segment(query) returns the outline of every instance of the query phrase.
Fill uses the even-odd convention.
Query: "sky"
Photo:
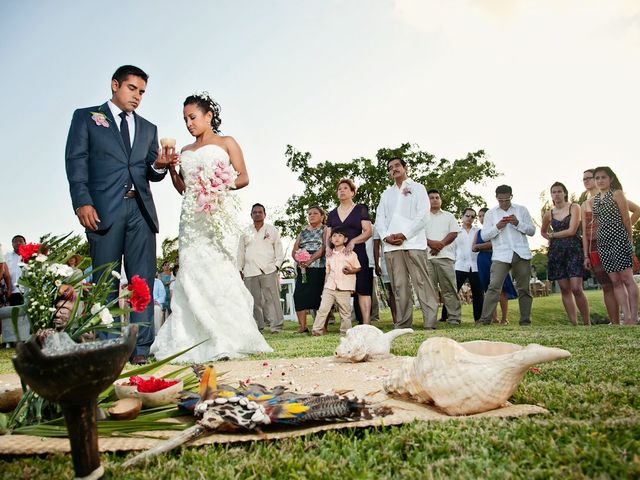
[[[374,157],[377,150],[410,142],[440,158],[458,159],[482,148],[503,176],[470,188],[494,206],[494,187],[505,182],[514,188],[514,202],[526,205],[534,218],[539,218],[540,194],[556,181],[564,182],[571,192],[581,193],[583,169],[608,164],[617,173],[629,198],[640,202],[638,113],[640,109],[640,0],[308,0],[164,1],[108,2],[3,0],[0,4],[0,106],[0,138],[3,144],[0,237],[3,251],[9,251],[11,236],[20,233],[32,242],[45,233],[83,232],[72,211],[64,167],[64,147],[73,110],[98,105],[110,98],[110,75],[121,64],[135,64],[150,74],[147,91],[137,112],[158,126],[160,136],[176,137],[179,146],[192,142],[182,120],[182,101],[195,90],[206,90],[222,105],[222,133],[233,136],[243,149],[251,181],[239,194],[248,224],[250,204],[265,203],[268,215],[282,208],[291,194],[302,192],[303,186],[286,167],[284,153],[288,144],[312,154],[313,161],[346,162],[358,157]],[[180,199],[168,179],[152,186],[160,223],[158,242],[177,235]],[[534,247],[544,242],[539,234],[531,242]]]

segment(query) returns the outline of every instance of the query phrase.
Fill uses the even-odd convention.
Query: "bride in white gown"
[[[179,248],[180,268],[175,282],[171,304],[172,313],[157,334],[150,351],[158,359],[165,358],[205,340],[202,344],[175,359],[180,362],[203,362],[224,358],[236,358],[252,353],[273,351],[259,331],[253,316],[253,299],[240,277],[233,254],[239,231],[236,218],[235,197],[223,191],[214,197],[202,197],[203,179],[209,187],[216,171],[224,171],[230,164],[237,173],[234,188],[242,188],[248,184],[248,177],[241,149],[233,138],[217,135],[220,122],[219,107],[206,92],[196,92],[184,101],[184,119],[188,130],[197,140],[182,150],[179,173],[173,168],[170,172],[174,186],[183,196],[179,232]]]

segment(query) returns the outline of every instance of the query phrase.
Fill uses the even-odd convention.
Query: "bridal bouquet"
[[[304,249],[298,249],[294,254],[294,258],[298,263],[307,262],[311,259],[311,254]],[[307,283],[306,268],[301,266],[302,278],[301,283]]]
[[[195,187],[196,202],[195,209],[196,213],[206,213],[210,214],[216,212],[219,208],[224,196],[234,185],[237,174],[232,165],[226,163],[222,161],[217,161],[209,165],[200,166],[193,174],[193,178]]]

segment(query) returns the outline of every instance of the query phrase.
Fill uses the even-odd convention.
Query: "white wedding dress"
[[[273,351],[259,331],[253,316],[253,299],[240,277],[234,256],[239,231],[233,194],[226,194],[217,209],[212,212],[197,211],[197,182],[219,161],[229,165],[229,157],[225,150],[215,145],[205,145],[197,150],[183,152],[181,156],[181,171],[186,185],[181,212],[179,232],[179,256],[180,268],[175,282],[171,304],[172,313],[160,329],[151,348],[151,353],[160,360],[205,340],[205,342],[177,358],[175,362],[203,362],[224,358],[236,358],[252,353]]]

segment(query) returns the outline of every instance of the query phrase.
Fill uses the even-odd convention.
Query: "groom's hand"
[[[80,207],[76,210],[76,214],[82,226],[89,230],[94,230],[94,231],[98,229],[98,223],[100,223],[100,220],[94,207],[90,205],[85,205]]]
[[[172,166],[174,167],[178,164],[179,158],[179,154],[176,153],[174,147],[166,148],[161,146],[158,150],[158,154],[156,159],[154,163],[154,168],[159,169],[164,169]]]

